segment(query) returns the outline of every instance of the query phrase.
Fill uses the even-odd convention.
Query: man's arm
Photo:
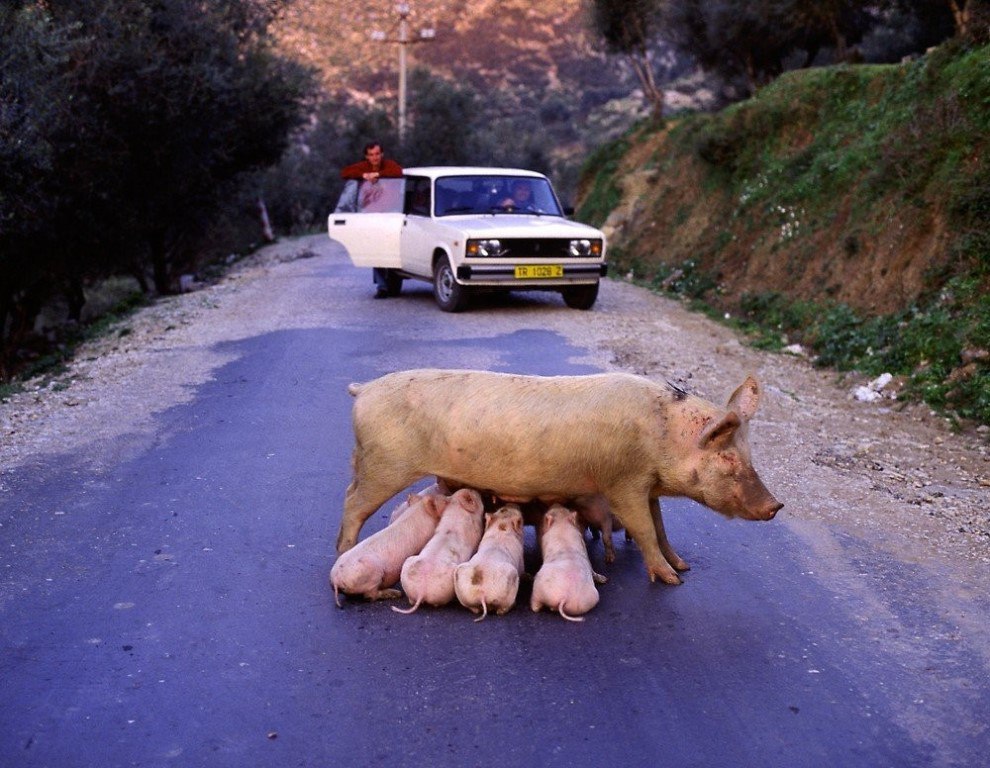
[[[365,161],[360,161],[344,167],[341,172],[341,178],[345,180],[355,180],[359,181],[363,180],[363,175],[371,170],[370,165]]]
[[[382,161],[379,174],[380,178],[400,178],[403,174],[403,168],[396,162],[387,158]]]

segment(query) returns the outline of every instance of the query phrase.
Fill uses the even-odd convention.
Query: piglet
[[[510,504],[485,515],[485,531],[477,552],[469,562],[457,566],[454,572],[454,585],[457,598],[461,604],[480,616],[474,621],[480,621],[486,618],[489,606],[502,616],[514,606],[518,590],[520,577],[524,570],[523,515],[518,505]]]
[[[401,584],[412,607],[404,610],[393,605],[393,610],[402,613],[412,613],[424,603],[435,606],[445,605],[454,599],[454,568],[469,559],[477,549],[482,536],[484,524],[483,516],[484,510],[482,498],[478,492],[469,488],[464,488],[448,497],[448,502],[435,532],[419,554],[408,558],[401,567]],[[407,516],[407,511],[396,524]]]
[[[607,500],[601,495],[588,495],[578,497],[570,501],[569,505],[578,512],[579,525],[585,526],[591,529],[594,539],[600,532],[603,543],[604,551],[604,562],[609,565],[615,561],[615,550],[612,535],[614,531],[623,530],[623,526],[614,517]]]
[[[402,503],[394,508],[389,516],[389,525],[395,523],[415,502],[417,496],[438,495],[446,496],[450,495],[450,491],[440,482],[435,483],[416,494],[412,494]]]
[[[594,583],[605,583],[607,578],[592,571],[581,527],[577,519],[577,512],[556,504],[547,511],[540,528],[540,545],[543,558],[543,563],[534,580],[531,607],[535,613],[543,607],[558,611],[563,618],[573,621],[583,621],[583,617],[576,616],[591,610],[599,602],[599,595]]]
[[[341,607],[340,592],[363,596],[373,600],[401,597],[401,591],[392,588],[400,579],[402,566],[407,558],[421,551],[433,535],[447,503],[447,497],[437,494],[418,495],[411,493],[404,505],[405,509],[396,521],[364,540],[338,557],[331,570],[330,581],[333,587],[337,606]]]

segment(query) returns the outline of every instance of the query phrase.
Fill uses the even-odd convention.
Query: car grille
[[[552,238],[500,238],[502,249],[501,258],[543,258],[556,260],[574,258],[569,251],[570,239]],[[596,259],[600,257],[589,257]]]

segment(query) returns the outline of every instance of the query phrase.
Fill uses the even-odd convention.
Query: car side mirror
[[[574,206],[565,206],[563,210],[565,216],[570,217],[574,215],[575,211]]]

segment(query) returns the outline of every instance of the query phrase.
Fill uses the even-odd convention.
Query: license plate
[[[540,264],[538,265],[519,265],[515,267],[514,273],[516,279],[533,279],[558,278],[564,276],[564,270],[562,265],[548,265]]]

